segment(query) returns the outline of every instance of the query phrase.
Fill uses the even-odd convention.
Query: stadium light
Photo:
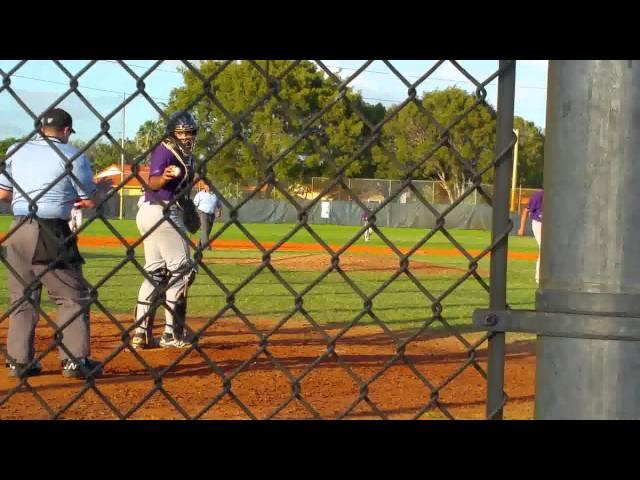
[[[519,141],[519,130],[514,128],[514,132],[516,136],[516,142],[514,147],[513,160],[512,187],[511,185],[511,204],[510,208],[511,212],[515,212],[515,196],[517,176],[518,157]]]

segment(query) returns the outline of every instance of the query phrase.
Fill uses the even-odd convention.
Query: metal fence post
[[[503,152],[513,141],[514,100],[515,96],[515,61],[501,60],[500,67],[503,71],[499,77],[498,86],[498,105],[496,125],[496,152]],[[502,419],[502,413],[504,382],[504,367],[505,333],[495,333],[488,339],[488,379],[487,418]],[[509,224],[509,201],[513,156],[513,148],[510,148],[496,166],[495,173],[494,202],[492,216],[492,242],[496,241],[503,233]],[[506,287],[508,234],[497,244],[491,254],[490,267],[491,288],[489,301],[490,309],[501,310],[506,309]]]
[[[640,147],[640,64],[636,61],[589,61],[551,61],[549,67],[547,125],[544,173],[544,206],[541,275],[541,287],[537,292],[536,309],[541,312],[551,312],[554,322],[569,319],[572,331],[564,336],[539,335],[537,342],[537,362],[535,416],[539,419],[640,419],[640,339],[630,337],[622,324],[640,322],[640,215],[637,210],[640,199],[640,168],[637,157]],[[602,318],[609,331],[596,335],[586,335],[589,315]]]

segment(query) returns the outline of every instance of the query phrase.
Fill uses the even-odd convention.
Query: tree
[[[365,117],[369,121],[374,125],[378,124],[379,122],[383,120],[387,113],[387,109],[380,103],[375,104],[370,104],[366,102],[360,97],[358,100],[358,107]]]
[[[0,155],[6,155],[6,153],[9,147],[14,144],[20,141],[20,139],[12,137],[11,137],[1,140],[0,141]]]
[[[356,100],[356,105],[358,109],[369,122],[374,126],[381,122],[385,117],[387,113],[387,109],[380,103],[374,105],[366,102],[360,97],[358,96]],[[367,178],[374,178],[376,174],[376,164],[373,157],[371,148],[370,148],[363,152],[360,162],[362,167],[360,172],[354,177]],[[371,133],[365,124],[363,126],[363,130],[361,136],[364,137]]]
[[[443,137],[442,131],[412,102],[406,106],[391,120],[383,127],[380,145],[373,148],[373,158],[377,165],[376,176],[380,178],[398,178],[404,175],[403,169],[420,164],[412,176],[419,179],[437,179],[445,190],[451,203],[462,194],[475,174],[490,164],[493,159],[495,144],[495,111],[490,105],[480,104],[474,108],[450,130],[448,137],[450,143],[466,162],[461,160],[446,144],[436,148]],[[474,96],[459,88],[450,88],[425,93],[421,101],[422,105],[444,129],[457,121],[457,117],[477,101]],[[483,183],[490,183],[494,177],[492,168],[481,179]],[[422,161],[430,154],[428,161]]]
[[[529,187],[542,188],[543,172],[544,146],[545,136],[541,129],[532,122],[526,120],[521,117],[517,116],[514,119],[514,129],[519,129],[518,161],[517,184]]]
[[[363,133],[363,122],[354,111],[351,104],[359,97],[349,90],[345,93],[349,101],[338,101],[310,126],[306,123],[330,103],[338,93],[336,88],[313,63],[304,60],[280,80],[276,94],[268,97],[253,108],[255,103],[267,95],[270,87],[262,73],[248,61],[230,63],[211,83],[210,91],[233,119],[243,118],[234,124],[213,100],[205,96],[193,109],[201,127],[195,156],[216,154],[208,164],[207,173],[220,181],[234,182],[244,179],[262,179],[268,172],[268,165],[293,144],[304,131],[303,127],[309,126],[309,136],[299,143],[273,167],[278,179],[299,184],[313,175],[331,175],[348,161],[358,149]],[[196,99],[203,89],[202,83],[190,70],[183,71],[184,86],[172,90],[168,112],[183,109]],[[292,65],[291,61],[270,60],[255,62],[259,67],[275,78]],[[199,66],[203,76],[208,77],[222,67],[223,61],[204,61]],[[361,173],[366,163],[359,159],[346,168],[345,173],[352,176]],[[235,132],[239,128],[245,141],[236,139],[221,147]]]
[[[120,165],[121,161],[121,147],[115,145],[110,141],[99,141],[92,144],[84,153],[91,165],[93,172],[97,173],[103,170],[113,164]],[[135,142],[129,139],[125,139],[125,163],[130,164],[140,153],[136,146]],[[81,140],[77,140],[71,143],[77,148],[82,149],[87,143]]]
[[[164,128],[160,121],[146,120],[139,128],[134,139],[135,144],[138,152],[143,153],[148,151],[161,140],[164,134]]]

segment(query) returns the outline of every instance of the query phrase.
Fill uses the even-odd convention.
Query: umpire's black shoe
[[[18,378],[34,376],[41,374],[42,368],[39,362],[36,362],[28,368],[28,364],[6,361],[5,366],[8,370],[8,377]]]
[[[99,377],[102,372],[102,367],[101,362],[86,357],[76,361],[69,359],[62,360],[62,376],[69,378],[86,378],[90,375],[94,377]]]

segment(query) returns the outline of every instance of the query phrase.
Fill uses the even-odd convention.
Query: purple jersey
[[[543,192],[542,190],[532,194],[530,198],[528,206],[529,214],[532,220],[542,221],[543,213]]]
[[[363,223],[368,221],[368,216],[367,212],[363,212],[361,216],[361,222]]]
[[[176,190],[185,174],[184,168],[181,162],[175,156],[165,145],[161,143],[155,148],[151,154],[150,165],[150,176],[162,176],[165,168],[171,165],[178,166],[181,171],[180,175],[167,183],[159,191],[147,191],[145,194],[145,201],[169,201],[174,197]]]

